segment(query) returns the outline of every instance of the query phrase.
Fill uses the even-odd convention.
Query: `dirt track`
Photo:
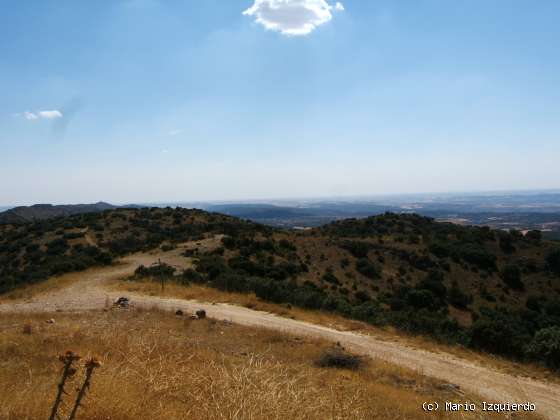
[[[226,304],[207,304],[198,302],[139,295],[127,294],[133,304],[143,307],[155,307],[174,311],[178,309],[188,312],[203,308],[210,317],[220,320],[225,320],[244,325],[261,327],[283,331],[298,335],[316,337],[338,342],[358,353],[385,360],[459,386],[463,389],[495,402],[530,402],[536,405],[538,414],[550,419],[560,419],[560,386],[552,384],[505,374],[446,353],[436,353],[409,347],[401,343],[381,340],[352,332],[336,330],[322,326],[280,317],[275,315]],[[54,312],[58,310],[75,311],[102,309],[106,304],[119,296],[119,292],[106,290],[103,285],[106,281],[130,274],[140,264],[150,264],[156,258],[145,253],[125,258],[120,265],[86,271],[80,280],[60,290],[37,296],[25,302],[11,303],[0,303],[0,313],[17,312]]]

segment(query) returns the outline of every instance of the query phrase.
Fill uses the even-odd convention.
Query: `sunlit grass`
[[[97,371],[80,419],[178,419],[183,418],[272,419],[331,419],[378,418],[389,419],[434,418],[420,410],[424,400],[458,400],[466,397],[442,391],[438,382],[407,370],[374,360],[355,370],[349,370],[318,367],[316,362],[329,343],[299,338],[267,330],[243,327],[211,320],[196,321],[153,310],[111,310],[77,315],[58,315],[55,324],[45,324],[46,315],[6,315],[0,323],[0,419],[29,419],[46,418],[56,391],[55,386],[61,367],[55,356],[69,348],[85,357],[98,356],[103,365]],[[23,324],[31,324],[31,334],[23,334]],[[474,414],[461,418],[481,418]],[[435,418],[445,417],[441,412]]]

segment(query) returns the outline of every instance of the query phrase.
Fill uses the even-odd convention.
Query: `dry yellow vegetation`
[[[471,396],[460,396],[441,388],[441,384],[420,374],[377,361],[370,361],[357,371],[316,367],[320,354],[332,344],[306,338],[300,338],[267,330],[251,328],[210,320],[193,320],[154,310],[110,310],[76,314],[55,313],[56,322],[52,325],[45,321],[54,315],[6,314],[0,321],[0,418],[13,420],[46,418],[55,395],[60,366],[57,355],[70,349],[84,357],[97,356],[103,364],[95,373],[91,389],[79,414],[80,419],[313,419],[378,418],[382,419],[443,418],[445,414],[427,415],[420,408],[424,401],[477,400]],[[471,414],[461,413],[463,418],[482,418],[479,413]]]
[[[204,285],[192,284],[187,286],[172,282],[167,282],[162,290],[158,281],[142,280],[129,281],[125,279],[115,280],[106,283],[107,288],[124,292],[136,293],[153,296],[191,300],[203,302],[228,303],[275,314],[281,316],[325,326],[342,331],[353,331],[383,340],[398,341],[410,347],[426,350],[436,353],[448,353],[484,366],[491,366],[498,371],[516,376],[530,377],[536,379],[545,380],[552,383],[560,384],[560,376],[555,372],[535,363],[523,362],[517,362],[495,355],[470,349],[460,345],[441,343],[432,338],[419,335],[412,335],[389,326],[383,327],[377,327],[360,321],[352,320],[336,314],[323,311],[303,309],[289,305],[277,304],[265,301],[256,297],[254,293],[240,293],[224,292]]]

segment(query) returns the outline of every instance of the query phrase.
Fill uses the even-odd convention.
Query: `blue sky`
[[[260,0],[7,0],[0,3],[0,205],[109,201],[118,203],[137,202],[288,198],[397,193],[559,188],[560,173],[560,2],[553,0],[390,1]]]

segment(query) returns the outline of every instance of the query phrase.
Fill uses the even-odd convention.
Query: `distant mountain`
[[[92,204],[62,205],[40,204],[29,206],[24,206],[16,207],[0,213],[0,224],[18,224],[64,216],[69,216],[77,214],[100,212],[118,207],[104,202],[100,202]]]

